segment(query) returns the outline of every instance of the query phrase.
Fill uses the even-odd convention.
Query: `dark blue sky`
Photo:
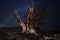
[[[31,5],[31,0],[0,0],[0,25],[1,27],[6,26],[13,26],[18,25],[16,19],[13,14],[13,10],[16,9],[23,20],[23,21],[27,20],[25,19],[25,15],[28,13],[28,9]],[[51,30],[55,31],[60,29],[60,5],[59,0],[33,0],[35,8],[35,12],[38,8],[45,8],[46,10],[46,14],[43,15],[43,18],[44,24],[41,28],[42,30],[46,30],[47,32],[47,30],[51,31]]]

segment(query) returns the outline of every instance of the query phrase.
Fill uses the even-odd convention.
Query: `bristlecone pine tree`
[[[18,14],[17,10],[14,10],[14,14],[17,20],[18,20],[18,24],[19,24],[19,26],[21,26],[22,27],[22,33],[26,32],[27,34],[35,34],[37,36],[37,32],[36,32],[35,27],[37,27],[38,26],[38,24],[41,24],[42,22],[41,21],[42,21],[42,10],[38,10],[36,17],[33,16],[33,12],[34,12],[34,6],[32,2],[32,6],[29,8],[29,13],[27,17],[27,23],[26,24],[22,20]],[[36,25],[37,25],[37,26]]]

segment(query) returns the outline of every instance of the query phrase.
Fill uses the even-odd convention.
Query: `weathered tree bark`
[[[34,30],[33,21],[33,15],[34,9],[34,5],[32,3],[32,5],[29,9],[29,13],[27,17],[27,24],[24,23],[21,19],[16,10],[14,11],[15,15],[16,19],[17,18],[19,25],[21,25],[22,29],[23,28],[22,32],[31,33],[37,35],[36,31]]]
[[[20,27],[21,26],[23,28],[22,32],[25,32],[26,30],[26,26],[24,22],[22,20],[18,14],[16,10],[14,12],[15,16],[18,21]]]
[[[34,9],[34,5],[32,3],[32,5],[29,9],[29,13],[27,17],[27,32],[32,33],[36,35],[37,35],[35,29],[34,31],[33,20],[33,15]]]

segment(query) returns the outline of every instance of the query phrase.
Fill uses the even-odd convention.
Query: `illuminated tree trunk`
[[[33,18],[34,6],[32,2],[32,5],[29,9],[29,13],[27,17],[27,24],[25,25],[23,21],[21,19],[19,15],[18,16],[16,9],[14,12],[19,24],[20,25],[22,25],[20,26],[24,29],[23,30],[22,32],[31,33],[37,35],[36,31],[34,29],[33,22]]]
[[[33,34],[37,35],[35,29],[34,31],[33,20],[33,15],[34,9],[34,5],[32,3],[32,5],[29,9],[29,13],[27,17],[27,31],[29,31],[29,33],[33,33]]]
[[[18,20],[18,24],[23,28],[22,32],[25,32],[26,30],[26,26],[24,22],[22,20],[18,14],[16,10],[14,11],[16,19]]]

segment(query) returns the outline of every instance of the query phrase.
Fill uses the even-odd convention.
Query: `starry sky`
[[[15,8],[18,12],[21,18],[24,22],[26,21],[25,16],[26,18],[26,14],[28,14],[28,10],[31,5],[32,1],[30,0],[0,0],[0,27],[2,27],[9,26],[7,27],[12,26],[17,26],[18,24],[14,15],[13,16],[13,11]],[[46,10],[46,14],[43,14],[43,20],[44,24],[41,28],[41,30],[48,31],[60,31],[60,5],[59,0],[33,0],[35,8],[35,14],[37,10],[37,9],[41,8],[45,8]]]

